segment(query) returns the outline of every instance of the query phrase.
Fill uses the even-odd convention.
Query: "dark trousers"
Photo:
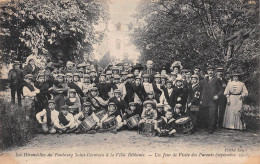
[[[201,118],[202,123],[203,121],[202,125],[203,123],[205,126],[205,123],[207,127],[209,132],[213,132],[214,130],[215,125],[216,117],[217,106],[202,106],[201,114],[202,113],[204,113]]]
[[[224,100],[218,103],[217,114],[216,113],[217,117],[217,122],[216,120],[217,127],[222,127],[223,123],[224,113],[225,115],[226,104],[226,100]]]
[[[15,94],[17,91],[18,105],[21,106],[21,100],[22,90],[20,89],[15,88],[11,88],[11,100],[14,105],[15,103]]]
[[[65,106],[65,99],[63,94],[57,94],[59,95],[55,95],[54,98],[56,106],[56,110],[60,111],[61,108],[64,104]]]

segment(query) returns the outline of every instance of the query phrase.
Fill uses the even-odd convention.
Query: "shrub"
[[[0,102],[1,106],[0,107],[0,141],[1,149],[6,149],[10,147],[16,146],[20,146],[26,143],[31,139],[33,138],[34,134],[35,124],[35,120],[32,119],[28,121],[25,120],[25,112],[24,108],[12,104],[2,99]]]

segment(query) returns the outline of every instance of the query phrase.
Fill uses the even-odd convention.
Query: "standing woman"
[[[245,125],[241,119],[242,111],[242,105],[243,105],[242,101],[244,97],[248,95],[248,91],[244,83],[240,81],[239,82],[239,78],[240,74],[236,73],[233,73],[231,77],[232,81],[228,83],[228,84],[224,92],[224,94],[227,98],[227,102],[226,109],[223,122],[223,126],[224,128],[233,129],[242,130],[246,129]]]

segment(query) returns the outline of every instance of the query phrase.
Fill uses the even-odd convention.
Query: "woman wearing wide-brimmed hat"
[[[228,84],[224,92],[224,94],[227,98],[227,104],[223,122],[223,126],[224,128],[233,129],[243,130],[246,129],[245,124],[241,118],[242,113],[243,111],[242,109],[243,103],[242,101],[244,97],[248,95],[248,91],[244,83],[238,80],[241,76],[241,73],[235,72],[233,72],[231,76],[232,81],[228,83]]]
[[[139,63],[138,63],[134,66],[133,67],[131,71],[134,75],[136,77],[141,75],[141,71],[142,71],[144,67]]]

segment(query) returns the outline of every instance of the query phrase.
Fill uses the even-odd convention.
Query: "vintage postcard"
[[[166,164],[170,163],[241,164],[247,163],[260,164],[260,158],[259,63],[259,0],[82,0],[0,0],[0,56],[1,62],[0,97],[0,164],[31,164],[100,163],[123,164],[142,163],[151,163]]]

